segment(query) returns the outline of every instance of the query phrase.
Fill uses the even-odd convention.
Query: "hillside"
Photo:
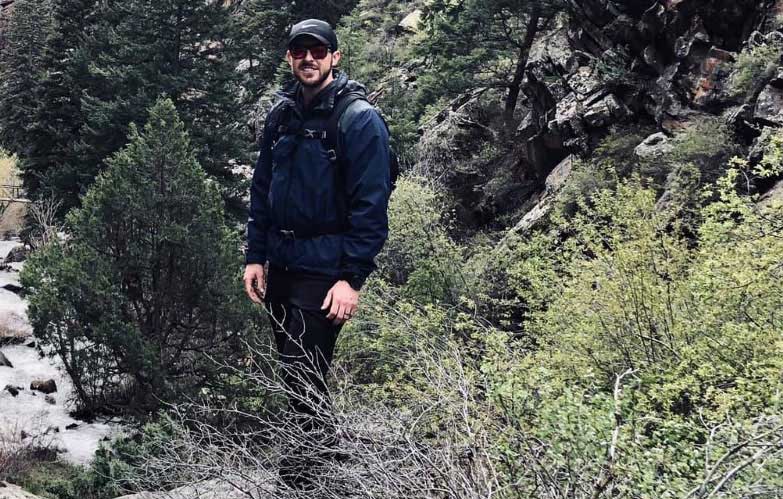
[[[372,0],[292,3],[273,0],[192,3],[180,1],[16,0],[0,51],[0,146],[17,156],[27,193],[50,217],[28,221],[20,236],[30,249],[19,283],[37,348],[53,357],[74,383],[70,417],[96,423],[121,421],[128,434],[102,446],[89,466],[74,466],[15,431],[7,441],[26,443],[17,454],[0,445],[0,478],[48,499],[99,499],[161,497],[303,497],[274,478],[303,442],[318,479],[315,494],[328,498],[771,498],[783,495],[783,341],[783,268],[783,3],[779,0]],[[389,201],[389,236],[360,295],[358,313],[339,333],[324,414],[308,414],[308,428],[334,429],[335,441],[311,440],[287,401],[302,396],[288,385],[266,312],[246,298],[241,281],[248,195],[263,125],[275,91],[292,77],[283,57],[287,31],[294,22],[314,15],[335,25],[343,58],[339,68],[366,86],[388,125],[403,172]]]

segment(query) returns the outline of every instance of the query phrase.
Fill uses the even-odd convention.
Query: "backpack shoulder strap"
[[[272,135],[273,143],[277,142],[280,136],[286,133],[290,119],[292,104],[289,100],[283,99],[278,99],[272,106],[268,114],[265,123],[265,127],[271,131]]]
[[[339,120],[350,105],[357,100],[367,100],[366,96],[356,92],[352,92],[340,97],[336,102],[333,110],[326,123],[326,135],[324,143],[328,150],[332,161],[336,161],[342,157],[339,141]]]

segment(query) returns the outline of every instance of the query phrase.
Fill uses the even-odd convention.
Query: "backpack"
[[[330,160],[336,164],[337,185],[343,185],[342,181],[344,162],[339,142],[339,120],[350,105],[357,100],[364,100],[369,102],[367,98],[363,93],[355,92],[349,92],[338,96],[331,114],[326,122],[326,129],[318,132],[323,143],[330,156]],[[287,101],[283,100],[276,103],[270,111],[268,126],[272,126],[273,134],[273,144],[282,135],[287,133],[300,134],[310,138],[315,138],[311,130],[293,129],[289,126],[290,110],[290,104],[286,105]],[[399,158],[391,141],[389,145],[390,193],[396,188],[396,184],[399,173]],[[387,121],[377,107],[373,106],[384,125],[390,138],[391,134]]]

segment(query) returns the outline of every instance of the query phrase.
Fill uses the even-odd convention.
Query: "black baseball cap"
[[[308,19],[295,24],[291,29],[288,39],[288,46],[290,47],[293,41],[298,37],[307,35],[315,38],[330,47],[332,51],[336,51],[338,47],[337,37],[335,32],[327,22],[316,19]]]

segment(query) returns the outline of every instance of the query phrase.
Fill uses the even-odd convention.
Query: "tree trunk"
[[[504,118],[506,125],[510,126],[513,121],[513,115],[516,108],[517,102],[520,92],[532,45],[538,32],[541,10],[540,4],[536,2],[528,24],[523,42],[519,49],[518,56],[513,78],[508,86],[509,91],[506,99],[504,111]]]

